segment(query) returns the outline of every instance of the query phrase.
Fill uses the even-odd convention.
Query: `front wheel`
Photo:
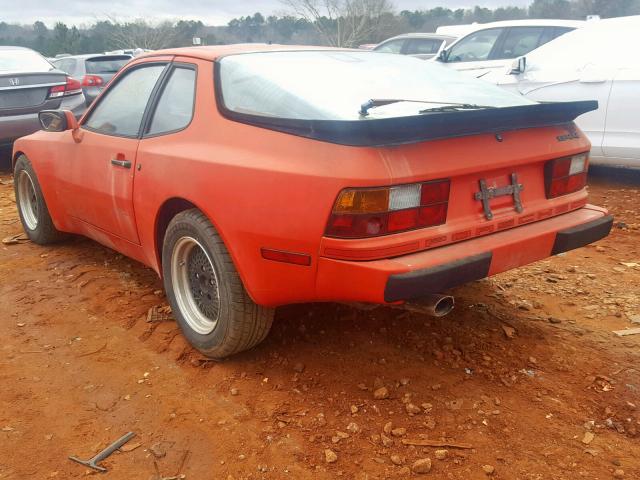
[[[223,358],[251,348],[261,342],[268,333],[273,319],[274,311],[257,305],[249,298],[226,247],[211,223],[198,209],[192,209],[180,213],[172,219],[165,234],[162,257],[164,284],[174,315],[188,341],[203,354],[213,358]]]
[[[54,243],[62,239],[66,236],[56,229],[51,218],[36,175],[31,163],[25,155],[20,155],[16,162],[14,170],[14,186],[17,206],[20,219],[24,230],[31,241],[43,245]]]

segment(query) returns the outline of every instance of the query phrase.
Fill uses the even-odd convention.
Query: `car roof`
[[[193,57],[212,61],[228,55],[247,53],[272,52],[283,51],[361,51],[363,50],[316,46],[290,45],[262,44],[257,43],[205,46],[184,47],[161,50],[157,50],[140,55],[135,59],[141,59],[167,55]]]
[[[572,20],[550,19],[525,19],[521,20],[509,20],[492,22],[481,24],[472,24],[479,29],[510,26],[559,26],[574,27],[578,28],[585,25],[587,22],[583,20]]]
[[[71,55],[63,57],[57,58],[55,59],[56,61],[68,59],[88,59],[92,58],[111,57],[123,57],[132,58],[131,54],[110,54],[94,53],[96,54],[91,54]]]
[[[494,28],[517,27],[535,26],[550,27],[565,27],[580,28],[590,22],[579,20],[540,19],[525,19],[523,20],[509,20],[492,22],[455,25],[442,25],[437,28],[438,33],[454,35],[462,38],[467,35],[474,32],[486,29]]]
[[[432,33],[416,32],[414,33],[406,33],[395,36],[382,41],[381,43],[387,42],[387,41],[396,39],[405,38],[423,38],[432,39],[449,40],[453,40],[458,37],[451,35]]]
[[[0,50],[6,50],[4,51],[11,50],[16,50],[35,51],[29,48],[18,46],[0,46]]]

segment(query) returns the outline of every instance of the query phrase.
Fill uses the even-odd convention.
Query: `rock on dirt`
[[[595,437],[594,433],[593,433],[589,431],[585,432],[583,437],[582,439],[582,443],[586,445],[588,445],[593,441]]]
[[[423,458],[415,461],[411,468],[412,472],[416,474],[425,474],[430,472],[432,467],[432,463],[430,458]]]
[[[439,460],[443,460],[447,457],[448,453],[448,451],[444,449],[437,449],[439,450],[435,450],[434,454],[435,458]]]
[[[325,459],[326,463],[334,463],[338,460],[338,456],[337,455],[334,451],[330,449],[326,449],[324,452],[325,456]]]
[[[495,471],[495,467],[492,465],[487,464],[482,466],[482,469],[486,475],[493,475]]]
[[[385,387],[381,387],[377,389],[376,389],[373,394],[374,398],[378,400],[387,399],[389,398],[389,392],[387,388]]]

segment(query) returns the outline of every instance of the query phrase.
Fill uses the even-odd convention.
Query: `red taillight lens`
[[[341,238],[366,238],[442,224],[446,222],[450,185],[449,179],[423,183],[402,185],[390,187],[365,189],[346,189],[341,192],[334,206],[326,231],[326,235]]]
[[[77,80],[67,76],[66,83],[67,84],[54,86],[49,89],[49,93],[48,98],[59,98],[65,96],[69,96],[79,94],[82,92],[82,87],[81,83]]]
[[[102,86],[104,82],[102,78],[102,77],[95,75],[86,75],[82,78],[81,85],[86,87],[97,86]]]
[[[578,191],[585,187],[587,181],[588,157],[588,153],[582,153],[574,156],[557,159],[550,161],[545,164],[545,178],[546,194],[547,198],[553,198]]]

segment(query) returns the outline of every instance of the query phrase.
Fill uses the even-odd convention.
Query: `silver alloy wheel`
[[[27,228],[32,231],[36,229],[38,225],[38,219],[39,211],[36,190],[33,182],[29,174],[26,170],[21,170],[17,180],[17,193],[20,212]]]
[[[175,298],[181,312],[189,327],[199,334],[206,335],[214,330],[218,321],[220,309],[220,295],[216,271],[208,254],[201,244],[194,238],[186,236],[179,239],[174,246],[171,257],[171,277]]]

